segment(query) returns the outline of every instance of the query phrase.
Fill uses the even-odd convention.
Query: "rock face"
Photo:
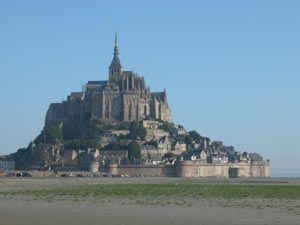
[[[105,81],[89,81],[84,87],[82,92],[73,92],[67,99],[61,103],[52,103],[47,111],[46,120],[46,125],[56,123],[56,124],[87,120],[98,119],[108,121],[138,121],[149,117],[163,121],[171,122],[171,111],[168,105],[166,90],[159,92],[151,93],[150,88],[146,86],[144,78],[139,76],[132,71],[124,71],[121,65],[119,57],[118,44],[116,39],[114,49],[114,56],[110,66],[109,67],[109,79]]]

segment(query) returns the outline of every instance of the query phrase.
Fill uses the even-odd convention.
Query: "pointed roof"
[[[114,56],[120,55],[119,54],[118,50],[119,52],[118,47],[117,34],[116,32],[115,36],[115,40],[114,49]]]
[[[111,69],[117,69],[122,68],[122,66],[120,60],[118,56],[119,55],[119,51],[117,37],[117,32],[115,35],[114,53],[113,56],[114,54],[114,56],[112,61],[109,67]]]

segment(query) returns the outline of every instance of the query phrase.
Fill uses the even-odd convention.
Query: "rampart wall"
[[[173,176],[180,177],[226,177],[224,178],[233,177],[270,177],[270,163],[268,162],[236,163],[216,164],[206,163],[202,163],[199,161],[195,161],[187,160],[185,161],[178,161],[173,165],[123,165],[111,164],[104,167],[100,167],[100,172],[104,172],[114,174],[142,175],[148,176],[173,177]]]
[[[104,167],[100,167],[100,172],[104,172],[114,174],[118,174],[139,175],[152,176],[165,177],[173,177],[174,175],[174,165],[167,165],[169,166],[163,165],[122,165],[113,164]]]
[[[180,177],[250,177],[270,177],[270,162],[263,162],[241,163],[236,163],[216,164],[202,163],[199,161],[193,161],[188,160],[184,161],[177,161],[175,165],[175,176]]]

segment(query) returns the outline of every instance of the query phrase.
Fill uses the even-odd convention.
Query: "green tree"
[[[145,120],[149,120],[154,121],[156,120],[149,115],[148,114],[145,118]]]
[[[194,130],[192,131],[190,131],[189,134],[194,141],[198,143],[200,143],[203,138],[199,133]]]
[[[165,131],[170,133],[171,134],[175,132],[175,129],[173,124],[166,121],[164,121],[159,127],[159,128],[164,130]]]
[[[89,148],[93,148],[98,149],[100,148],[100,144],[98,140],[96,139],[88,139],[84,140],[81,140],[81,149],[85,149],[85,150]]]
[[[92,148],[99,149],[100,147],[100,141],[97,139],[85,139],[83,140],[74,139],[66,141],[65,140],[64,147],[66,149],[72,149],[77,150],[82,149],[87,150],[85,149]]]
[[[136,140],[139,136],[140,139],[144,139],[146,135],[146,130],[142,125],[140,122],[136,121],[135,121],[131,123],[129,131],[130,131],[130,137],[132,140]]]
[[[55,144],[62,143],[63,141],[63,132],[61,127],[56,125],[51,125],[48,127],[46,127],[46,131],[45,133],[47,142],[50,143]]]
[[[185,138],[185,142],[188,147],[190,147],[192,145],[193,141],[192,137],[190,135],[186,135]]]
[[[128,158],[132,160],[133,161],[135,159],[140,159],[141,157],[141,150],[140,146],[136,141],[132,141],[128,147]]]
[[[128,122],[120,122],[116,124],[114,128],[114,130],[129,130],[130,128],[130,123]]]
[[[119,144],[120,143],[114,142],[109,143],[108,145],[106,145],[104,149],[109,150],[120,150],[121,148]]]

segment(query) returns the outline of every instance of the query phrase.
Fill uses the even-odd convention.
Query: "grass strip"
[[[90,185],[86,185],[71,187],[56,188],[32,190],[10,191],[0,192],[0,195],[8,195],[13,196],[17,195],[24,196],[31,196],[37,198],[44,198],[48,196],[55,196],[60,197],[64,196],[79,197],[85,197],[90,196],[95,197],[99,196],[114,197],[163,197],[165,196],[185,198],[211,198],[234,199],[253,198],[282,199],[300,199],[300,186],[294,185],[242,185],[212,184],[171,184],[112,184]]]

